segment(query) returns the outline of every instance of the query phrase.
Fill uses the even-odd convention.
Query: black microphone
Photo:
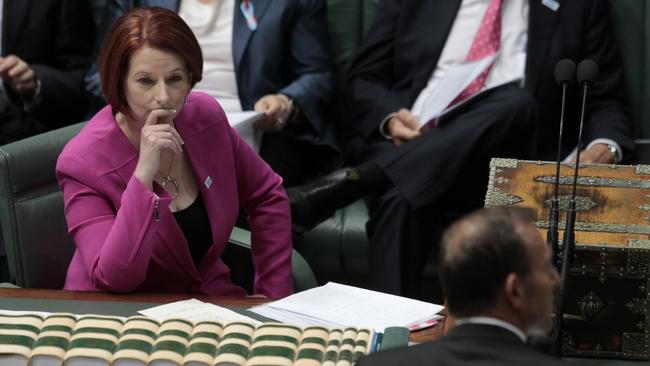
[[[576,196],[576,190],[582,140],[582,134],[586,107],[586,103],[588,91],[593,81],[598,77],[599,69],[597,64],[592,60],[586,60],[581,61],[577,68],[577,77],[578,81],[582,87],[583,94],[580,119],[576,157],[570,202],[567,214],[566,225],[563,240],[563,252],[560,279],[560,286],[557,292],[554,325],[554,354],[559,357],[561,356],[562,325],[569,268],[572,262],[575,244]]]
[[[562,144],[563,128],[565,113],[566,96],[568,88],[573,84],[576,77],[576,65],[571,59],[562,59],[556,64],[555,73],[555,79],[562,89],[561,109],[557,150],[555,180],[553,196],[551,200],[551,207],[549,221],[549,228],[547,234],[547,240],[552,250],[551,260],[556,267],[558,266],[557,261],[557,253],[559,238],[558,230],[559,214],[559,189],[560,167],[562,158],[561,153]]]

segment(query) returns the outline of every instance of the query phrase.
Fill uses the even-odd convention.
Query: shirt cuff
[[[618,163],[623,160],[623,155],[622,150],[619,144],[615,141],[610,139],[604,138],[599,138],[594,140],[587,145],[586,149],[590,148],[596,144],[601,144],[610,145],[614,147],[616,151],[614,155],[614,163]],[[570,154],[562,161],[567,164],[568,162],[575,157],[577,150],[575,147]]]
[[[21,97],[21,99],[23,102],[23,110],[26,112],[30,112],[39,105],[42,99],[42,90],[41,83],[40,79],[37,79],[36,85],[36,89],[32,98],[28,100]]]
[[[386,117],[382,120],[378,128],[381,135],[388,139],[392,140],[392,137],[387,129],[388,128],[387,124],[389,120],[397,115],[397,113],[391,113]]]

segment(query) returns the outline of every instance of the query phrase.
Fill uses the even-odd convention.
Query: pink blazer
[[[68,143],[59,157],[56,170],[57,178],[63,192],[68,229],[76,245],[76,251],[68,269],[65,289],[86,291],[203,293],[213,295],[246,295],[245,291],[231,282],[229,269],[220,259],[241,207],[248,213],[252,236],[252,255],[255,268],[254,293],[279,298],[292,293],[291,258],[291,230],[289,205],[281,180],[229,125],[223,111],[213,98],[202,93],[194,92],[187,97],[187,103],[176,118],[176,126],[185,143],[184,149],[189,158],[204,200],[211,227],[213,243],[198,265],[194,264],[185,237],[168,207],[171,201],[170,195],[155,184],[153,193],[133,176],[139,155],[116,124],[111,106],[105,107],[93,117],[77,136]]]

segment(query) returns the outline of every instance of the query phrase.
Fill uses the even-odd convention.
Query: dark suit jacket
[[[559,0],[559,11],[552,11],[539,0],[530,0],[527,60],[525,75],[525,88],[537,99],[540,118],[538,138],[540,145],[535,153],[538,157],[554,159],[559,121],[561,92],[555,81],[554,70],[556,63],[563,58],[573,59],[576,63],[588,58],[595,60],[600,66],[600,78],[593,84],[588,103],[589,110],[583,138],[586,143],[597,138],[608,138],[618,142],[624,150],[624,155],[629,157],[633,147],[621,67],[609,24],[607,1],[598,0]],[[364,148],[365,144],[382,137],[378,134],[378,126],[386,116],[402,108],[411,108],[420,92],[426,85],[437,63],[460,6],[461,0],[382,0],[378,6],[377,16],[349,72],[347,102],[352,113],[349,145],[353,151]],[[563,146],[566,153],[576,145],[579,101],[577,88],[573,88]]]
[[[21,1],[4,1],[2,24],[2,57],[14,54],[28,63],[33,69],[41,83],[41,102],[26,117],[35,119],[48,128],[59,127],[66,124],[80,122],[86,115],[88,106],[83,83],[85,71],[90,63],[94,33],[93,17],[87,0],[21,0]],[[42,131],[33,125],[33,130],[26,129],[23,121],[9,121],[3,117],[2,135],[15,134],[15,140]],[[5,88],[10,94],[11,101],[22,110],[22,101],[5,82]]]
[[[563,365],[560,361],[527,346],[514,334],[506,329],[490,325],[465,324],[456,327],[438,341],[430,342],[411,347],[398,348],[372,354],[358,361],[357,366],[405,365],[420,366],[432,365],[449,366],[461,365],[466,366],[496,366],[509,365],[546,366]]]
[[[329,43],[326,22],[324,0],[252,0],[258,24],[257,30],[252,31],[247,27],[245,18],[240,10],[241,0],[235,0],[233,38],[232,45],[239,96],[244,110],[252,110],[256,101],[267,94],[284,93],[291,97],[305,114],[307,123],[296,126],[289,126],[283,130],[287,134],[313,144],[324,144],[336,148],[333,130],[324,122],[323,115],[333,96],[334,79],[331,70],[331,63],[328,47]],[[108,0],[98,35],[99,44],[103,44],[113,22],[126,11],[137,6],[158,6],[178,11],[181,0]],[[90,71],[86,79],[86,88],[97,96],[101,95],[101,85],[96,69]]]

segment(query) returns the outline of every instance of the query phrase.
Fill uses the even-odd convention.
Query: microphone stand
[[[561,152],[563,128],[565,112],[566,96],[568,86],[568,82],[562,82],[562,94],[561,113],[559,131],[555,178],[553,198],[551,200],[551,206],[549,222],[549,228],[547,234],[547,241],[551,247],[552,251],[551,256],[554,266],[558,267],[558,260],[557,255],[559,236],[558,230],[559,214],[559,184],[560,174]]]
[[[566,111],[566,102],[568,89],[576,78],[576,64],[570,59],[562,59],[556,64],[555,71],[555,76],[557,83],[561,86],[562,90],[561,108],[556,161],[556,166],[553,196],[551,200],[551,207],[549,221],[549,228],[547,234],[547,241],[552,251],[551,256],[551,260],[554,267],[559,267],[558,254],[558,248],[559,236],[558,232],[559,216],[559,185],[561,157],[563,135],[564,123]]]
[[[563,239],[563,250],[560,280],[560,285],[556,297],[556,304],[554,326],[553,352],[557,357],[561,357],[562,347],[562,337],[563,315],[566,299],[566,291],[568,279],[568,272],[573,260],[575,244],[576,197],[576,190],[578,175],[582,138],[582,133],[585,113],[587,94],[589,86],[589,82],[584,82],[583,95],[577,149],[571,195]]]

